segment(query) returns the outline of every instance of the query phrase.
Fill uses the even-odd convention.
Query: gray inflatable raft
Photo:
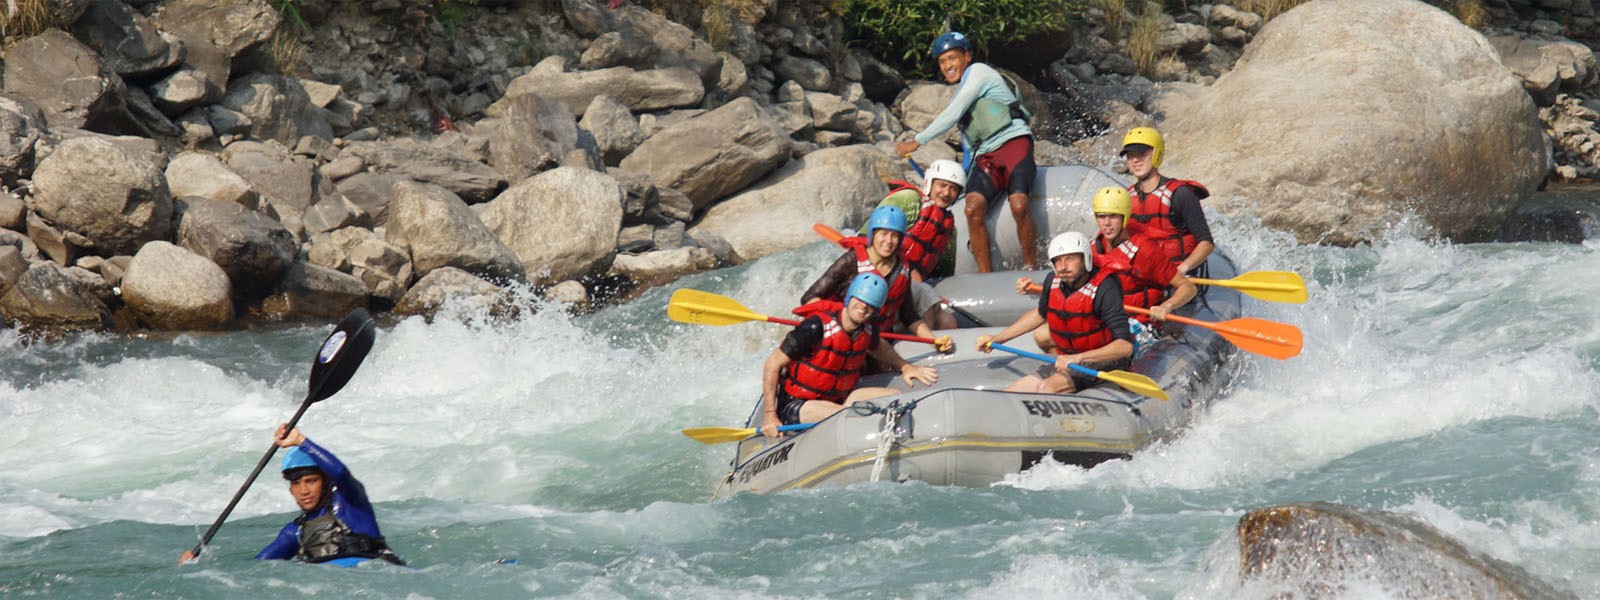
[[[939,383],[932,388],[908,389],[898,377],[883,375],[863,379],[862,385],[890,386],[905,392],[846,408],[802,433],[774,442],[759,435],[740,441],[729,473],[718,490],[719,496],[737,491],[764,493],[820,486],[839,486],[868,481],[922,481],[936,485],[987,486],[1047,459],[1088,468],[1112,459],[1125,459],[1150,444],[1177,435],[1206,405],[1229,376],[1222,372],[1236,348],[1209,330],[1167,323],[1164,337],[1139,349],[1129,370],[1152,378],[1168,393],[1171,401],[1161,401],[1104,384],[1069,395],[1004,392],[999,390],[1043,364],[1035,360],[998,352],[983,354],[973,348],[978,335],[994,332],[1036,306],[1036,297],[1016,295],[1013,284],[1020,275],[1042,280],[1043,272],[953,276],[935,285],[940,293],[994,327],[943,331],[956,339],[958,351],[951,355],[938,355],[925,345],[901,343],[897,349],[910,361],[939,368]],[[1240,317],[1240,293],[1224,287],[1202,287],[1202,294],[1177,313],[1202,320],[1219,321]],[[1237,275],[1234,265],[1219,252],[1208,260],[1209,277],[1227,279]],[[1010,343],[1025,349],[1036,349],[1027,335]]]

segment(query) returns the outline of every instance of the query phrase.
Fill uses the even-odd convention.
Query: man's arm
[[[978,67],[980,63],[974,63],[967,68],[954,96],[949,103],[922,132],[915,135],[914,139],[919,146],[928,144],[942,136],[958,123],[961,117],[967,112],[979,97],[985,82]]]
[[[298,536],[298,526],[291,522],[282,528],[275,539],[254,557],[259,560],[286,560],[294,558],[299,551]]]
[[[763,393],[763,414],[760,425],[763,434],[775,438],[778,433],[776,428],[782,424],[777,412],[777,393],[782,369],[795,361],[803,358],[813,352],[816,346],[822,340],[822,323],[818,317],[812,316],[805,319],[787,334],[780,346],[772,352],[764,363],[762,379]]]
[[[1211,231],[1199,198],[1190,187],[1181,187],[1172,196],[1172,211],[1176,220],[1175,224],[1179,229],[1193,233],[1197,243],[1195,250],[1179,264],[1178,268],[1182,273],[1187,274],[1202,265],[1215,248]]]
[[[1150,282],[1168,288],[1167,297],[1160,303],[1150,307],[1152,317],[1159,321],[1165,321],[1168,313],[1188,303],[1197,293],[1197,287],[1192,283],[1172,260],[1170,255],[1154,244],[1145,244],[1135,258],[1138,272],[1146,274]]]
[[[878,338],[869,354],[885,364],[890,368],[899,371],[908,386],[914,386],[916,382],[921,382],[927,385],[931,385],[937,381],[937,371],[930,367],[917,366],[903,359],[886,339]]]

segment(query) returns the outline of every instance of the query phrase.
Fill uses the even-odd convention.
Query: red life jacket
[[[1164,299],[1170,282],[1159,282],[1152,280],[1151,275],[1135,268],[1135,258],[1139,252],[1160,252],[1155,242],[1144,236],[1130,234],[1129,239],[1113,248],[1107,248],[1103,234],[1097,236],[1091,246],[1093,254],[1093,263],[1097,269],[1107,269],[1117,272],[1124,293],[1124,304],[1147,308],[1158,304]],[[1147,315],[1129,315],[1141,322],[1148,322]]]
[[[888,292],[884,305],[874,312],[871,322],[881,331],[892,331],[903,300],[908,296],[911,282],[910,268],[905,260],[897,260],[897,263],[884,278],[888,284]],[[791,310],[795,315],[808,316],[841,312],[844,308],[844,298],[820,298]],[[877,273],[876,267],[867,255],[866,238],[858,236],[841,239],[838,243],[854,251],[857,261],[857,273]]]
[[[781,381],[783,391],[793,398],[805,400],[824,400],[841,404],[859,379],[873,341],[871,325],[864,324],[853,334],[845,332],[836,312],[816,315],[823,322],[823,337],[811,355],[792,363],[785,368]]]
[[[1177,229],[1172,220],[1171,201],[1173,193],[1185,186],[1191,187],[1198,199],[1209,198],[1209,191],[1199,183],[1190,180],[1168,179],[1160,184],[1156,190],[1148,194],[1141,193],[1137,188],[1137,182],[1128,188],[1132,199],[1132,218],[1126,225],[1131,234],[1143,235],[1155,241],[1176,262],[1181,262],[1195,250],[1197,242],[1192,232]]]
[[[908,263],[925,277],[929,277],[937,266],[955,228],[955,220],[950,211],[930,198],[924,197],[916,220],[908,229],[902,243],[902,254]]]
[[[1094,299],[1101,283],[1113,274],[1113,270],[1096,268],[1086,284],[1070,293],[1064,290],[1065,283],[1057,279],[1054,285],[1045,292],[1049,294],[1045,317],[1051,338],[1062,354],[1076,354],[1100,348],[1114,341],[1113,333],[1094,312]]]

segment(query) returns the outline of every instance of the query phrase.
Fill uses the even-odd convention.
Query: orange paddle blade
[[[1169,315],[1167,319],[1174,322],[1188,324],[1214,331],[1233,344],[1246,351],[1280,360],[1299,355],[1303,347],[1303,336],[1300,329],[1292,325],[1261,319],[1245,317],[1219,322],[1212,322],[1174,315]],[[1123,309],[1138,314],[1151,314],[1148,309],[1125,305]]]

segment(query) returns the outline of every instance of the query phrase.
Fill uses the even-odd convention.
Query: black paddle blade
[[[365,309],[357,308],[344,318],[318,349],[309,380],[308,400],[312,402],[320,401],[337,393],[351,378],[370,350],[375,336],[374,327],[369,314]]]

